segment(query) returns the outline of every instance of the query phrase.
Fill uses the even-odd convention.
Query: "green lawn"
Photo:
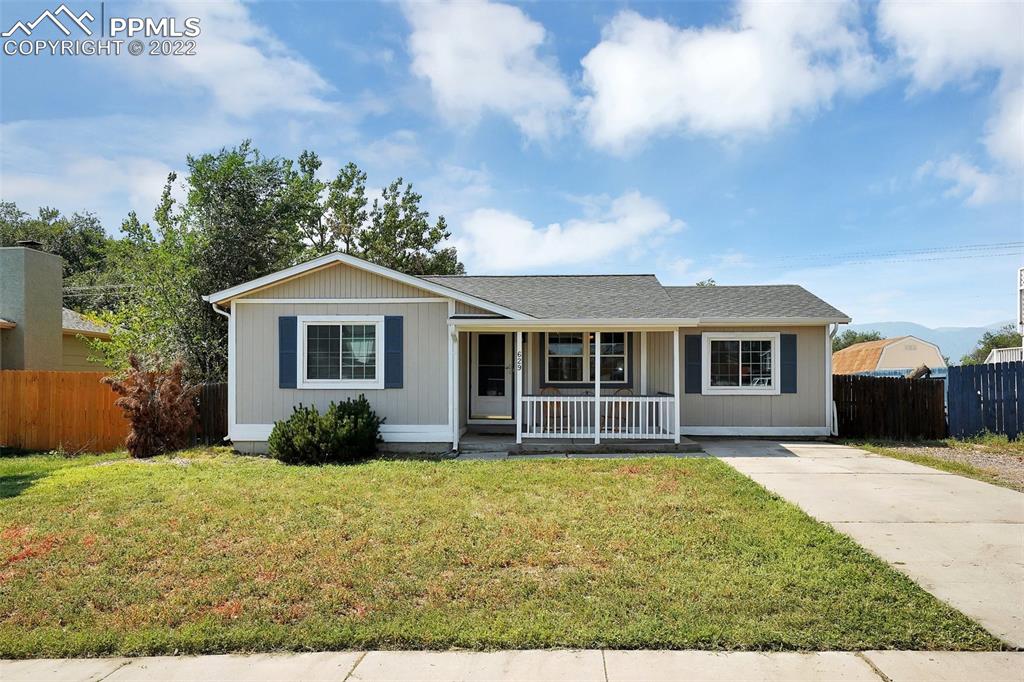
[[[220,450],[140,462],[109,455],[74,459],[33,456],[0,459],[0,657],[365,648],[441,648],[612,647],[745,649],[1000,648],[985,631],[855,545],[715,459],[555,460],[480,462],[376,462],[346,467],[289,467],[267,459],[239,457]]]

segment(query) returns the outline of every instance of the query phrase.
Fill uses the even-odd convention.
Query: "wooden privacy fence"
[[[198,397],[198,411],[199,417],[194,429],[193,442],[214,445],[222,443],[228,432],[227,415],[227,407],[228,403],[226,382],[210,383],[202,385]]]
[[[881,438],[898,440],[937,439],[946,437],[946,427],[943,380],[939,379],[910,379],[851,375],[835,375],[833,379],[833,396],[836,408],[839,437],[868,438]]]
[[[948,380],[949,408],[949,429],[952,436],[960,438],[975,436],[986,431],[1016,438],[1024,431],[1024,362],[1014,362],[958,366],[949,368]]]
[[[0,372],[0,445],[31,450],[49,450],[62,447],[67,451],[106,451],[121,448],[129,431],[129,425],[122,412],[114,403],[118,396],[101,379],[107,374],[103,372],[75,372],[4,370]]]
[[[129,424],[121,409],[114,404],[118,397],[107,384],[100,383],[106,372],[75,372],[4,370],[0,373],[0,445],[29,450],[52,450],[60,447],[69,452],[87,451],[103,452],[122,448],[129,431]],[[202,385],[197,398],[199,418],[193,428],[192,443],[219,444],[227,434],[227,383],[214,383]]]

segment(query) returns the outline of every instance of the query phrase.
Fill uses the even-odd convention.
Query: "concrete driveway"
[[[848,447],[825,443],[703,439],[699,440],[707,453],[722,459],[758,483],[802,508],[809,515],[829,524],[919,583],[922,587],[969,616],[1014,647],[1024,647],[1024,494],[964,477]]]

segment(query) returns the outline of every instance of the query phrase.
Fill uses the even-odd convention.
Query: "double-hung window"
[[[383,316],[300,316],[298,320],[300,337],[298,360],[299,388],[350,389],[368,389],[383,388]]]
[[[755,332],[703,333],[703,394],[729,394],[736,395],[779,394],[779,334]]]
[[[595,376],[596,350],[596,335],[592,332],[552,332],[546,334],[546,349],[545,376],[546,382],[556,384],[582,384],[593,383]],[[628,348],[626,332],[601,332],[601,382],[611,384],[625,384],[628,380]]]

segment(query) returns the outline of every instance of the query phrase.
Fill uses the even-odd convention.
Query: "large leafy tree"
[[[972,351],[961,358],[961,363],[965,365],[984,363],[991,350],[998,348],[1022,347],[1022,335],[1016,332],[1013,325],[1007,325],[995,331],[988,331],[983,334]]]
[[[883,340],[881,334],[876,331],[856,331],[851,329],[847,329],[833,338],[832,343],[832,351],[836,352],[854,344],[865,342]]]
[[[57,209],[46,207],[40,208],[36,216],[32,216],[18,208],[14,202],[0,202],[0,247],[14,246],[18,241],[29,240],[40,242],[45,250],[61,257],[64,261],[63,272],[65,289],[69,292],[66,303],[77,309],[103,306],[108,303],[108,296],[116,291],[117,282],[109,277],[108,255],[115,241],[107,236],[100,221],[94,214],[86,212],[65,216]]]
[[[286,159],[263,156],[249,141],[237,147],[187,158],[188,172],[182,183],[186,198],[180,204],[173,199],[179,178],[170,174],[151,225],[130,214],[121,227],[124,236],[108,256],[126,281],[123,298],[104,318],[116,331],[109,344],[98,344],[112,366],[124,368],[131,353],[166,363],[182,358],[190,381],[221,381],[226,373],[227,321],[202,300],[202,296],[264,275],[331,251],[340,250],[411,274],[440,274],[464,272],[454,249],[441,246],[450,236],[442,216],[431,225],[428,214],[420,206],[422,197],[400,179],[390,184],[370,209],[366,194],[366,175],[350,162],[329,184],[316,177],[322,163],[314,152],[303,152],[296,164]]]
[[[429,222],[429,214],[420,207],[422,196],[414,191],[412,185],[404,183],[403,178],[398,178],[384,189],[380,198],[374,200],[370,214],[370,221],[359,233],[359,255],[367,260],[393,269],[412,274],[464,274],[465,268],[459,261],[454,247],[445,248],[440,245],[451,236],[442,215],[432,226]]]
[[[329,184],[316,180],[315,173],[322,163],[313,152],[304,152],[299,160],[299,172],[294,185],[305,207],[300,224],[302,237],[311,255],[321,255],[334,251],[341,251],[387,267],[411,274],[461,274],[465,271],[457,256],[456,248],[442,246],[451,236],[443,216],[431,223],[429,213],[421,207],[422,196],[413,190],[412,185],[399,178],[384,188],[380,197],[374,200],[371,208],[366,193],[366,174],[353,163],[348,163]]]
[[[125,246],[120,262],[133,287],[118,308],[105,318],[115,330],[113,342],[101,347],[111,365],[124,368],[131,353],[168,363],[178,359],[185,361],[187,376],[193,381],[213,381],[225,378],[227,321],[202,300],[202,296],[292,265],[303,256],[302,226],[311,219],[307,180],[288,160],[262,156],[248,141],[238,147],[187,159],[188,174],[184,181],[186,200],[180,205],[172,198],[178,176],[170,174],[154,216],[155,226],[141,222],[133,212],[122,226]]]

